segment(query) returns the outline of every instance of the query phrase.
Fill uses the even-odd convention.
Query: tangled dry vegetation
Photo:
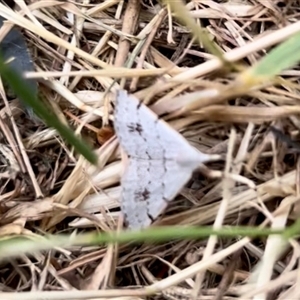
[[[297,103],[299,99],[298,69],[294,68],[281,73],[281,85],[265,84],[250,90],[240,88],[239,96],[226,87],[235,86],[235,73],[221,68],[222,64],[193,39],[188,28],[182,25],[170,12],[170,8],[156,1],[118,0],[94,1],[31,1],[17,1],[24,14],[18,14],[1,5],[0,12],[8,12],[14,23],[22,27],[36,65],[36,72],[26,75],[39,78],[41,94],[53,107],[63,122],[67,122],[95,149],[100,160],[100,169],[92,166],[76,154],[52,129],[25,118],[17,101],[11,101],[11,107],[16,127],[1,110],[1,219],[0,236],[7,238],[18,234],[33,237],[37,234],[86,232],[90,230],[108,231],[122,229],[119,207],[121,159],[117,141],[114,136],[112,101],[116,90],[124,88],[132,92],[183,134],[189,142],[203,152],[223,154],[226,160],[208,165],[212,169],[243,176],[243,183],[227,179],[212,179],[197,173],[156,223],[158,225],[259,225],[283,228],[298,218],[299,176],[298,145],[284,142],[289,138],[297,140],[300,128]],[[247,238],[219,239],[211,238],[198,241],[173,241],[162,244],[131,244],[61,248],[3,260],[0,271],[2,299],[189,299],[200,291],[199,299],[299,299],[297,260],[299,256],[299,245],[293,239],[283,252],[276,237],[251,240]],[[192,18],[208,31],[211,40],[226,54],[224,58],[234,63],[238,61],[245,68],[254,64],[267,54],[270,49],[289,35],[285,29],[299,21],[299,1],[237,1],[192,0],[185,3]],[[285,138],[275,138],[270,129],[270,124],[285,133]],[[129,71],[112,69],[126,65]]]

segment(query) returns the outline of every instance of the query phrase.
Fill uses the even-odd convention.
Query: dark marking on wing
[[[135,193],[135,197],[138,202],[142,202],[147,201],[150,197],[150,193],[148,189],[146,187],[145,189],[141,191],[142,190],[140,190],[136,192]]]
[[[150,156],[148,151],[145,152],[145,153],[148,157],[149,161],[151,158],[151,156]],[[149,171],[150,173],[150,164],[148,169]]]
[[[142,134],[143,130],[143,129],[140,123],[130,123],[132,124],[128,125],[129,132],[136,132],[140,135]]]
[[[147,213],[148,216],[152,223],[156,220],[155,219],[151,214]]]

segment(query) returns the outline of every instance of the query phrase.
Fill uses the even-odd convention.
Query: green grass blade
[[[72,130],[60,122],[58,118],[54,113],[49,111],[38,98],[36,95],[32,95],[32,91],[31,90],[24,79],[10,68],[4,63],[2,57],[0,57],[0,72],[3,77],[10,86],[19,99],[23,99],[22,100],[26,106],[32,107],[35,113],[44,120],[47,125],[55,128],[64,139],[74,147],[76,151],[83,155],[90,163],[97,164],[97,158],[93,151],[87,146],[85,142],[76,136]]]
[[[226,68],[227,67],[233,69],[235,68],[234,64],[226,60],[223,55],[222,51],[216,43],[212,41],[209,37],[208,31],[200,26],[194,19],[190,14],[188,10],[182,1],[164,0],[164,3],[170,6],[171,10],[176,13],[176,17],[188,28],[190,29],[193,37],[210,53],[214,55],[220,59]]]
[[[239,75],[239,79],[240,79],[248,85],[253,85],[270,80],[284,70],[289,68],[297,64],[300,60],[300,33],[298,33],[293,36],[273,49],[266,55],[256,64],[248,69],[244,72]]]
[[[225,227],[221,229],[215,230],[210,226],[171,226],[167,227],[154,227],[139,231],[128,231],[101,233],[91,233],[75,235],[56,235],[29,237],[24,236],[0,239],[0,259],[1,259],[13,256],[18,256],[27,253],[32,253],[37,251],[53,249],[55,247],[68,247],[74,245],[101,245],[111,243],[159,243],[174,240],[197,240],[205,238],[211,235],[217,235],[218,237],[229,238],[233,238],[246,236],[254,238],[265,237],[271,234],[283,234],[285,230],[275,230],[266,228],[248,227]]]

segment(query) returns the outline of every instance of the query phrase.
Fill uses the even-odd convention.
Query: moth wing
[[[116,134],[120,144],[128,156],[137,158],[146,159],[153,156],[150,152],[152,148],[158,149],[159,145],[156,144],[156,134],[155,123],[158,117],[153,114],[148,114],[144,112],[144,105],[139,102],[135,97],[128,95],[126,91],[121,90],[117,92],[115,111],[114,115],[115,117],[114,123]]]
[[[210,156],[199,151],[198,151],[187,142],[183,136],[162,120],[146,106],[144,104],[140,103],[138,99],[131,95],[128,95],[126,91],[120,90],[117,95],[115,113],[115,128],[118,139],[122,147],[129,156],[141,159],[156,159],[160,160],[165,159],[170,159],[172,160],[180,158],[184,160],[185,158],[193,163],[198,164],[210,160]]]
[[[202,153],[193,147],[175,130],[162,120],[159,119],[153,112],[140,102],[133,96],[129,96],[126,91],[119,91],[116,99],[115,118],[115,128],[120,144],[129,157],[129,161],[121,179],[122,191],[122,197],[121,206],[127,222],[130,228],[135,229],[143,228],[149,226],[155,218],[159,216],[169,203],[179,192],[191,177],[193,171],[198,167],[200,163],[210,160],[210,156]]]
[[[140,161],[136,159],[130,159],[122,176],[121,181],[121,208],[125,218],[126,223],[130,229],[138,229],[148,227],[152,222],[152,221],[148,214],[148,208],[151,202],[153,196],[150,193],[150,202],[148,197],[149,193],[147,191],[151,185],[151,173],[148,169],[148,164],[146,160]]]
[[[178,193],[189,180],[193,171],[193,169],[182,167],[175,162],[167,161],[163,165],[163,162],[158,160],[150,161],[134,159],[131,159],[121,179],[122,191],[121,207],[129,228],[134,229],[144,228],[150,225],[166,208],[169,203]]]

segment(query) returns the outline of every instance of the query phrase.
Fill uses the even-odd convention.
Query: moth
[[[189,180],[196,169],[202,164],[206,162],[220,159],[220,155],[210,155],[202,153],[188,143],[186,139],[161,119],[146,106],[133,96],[128,94],[124,89],[117,92],[115,105],[114,120],[115,131],[121,147],[127,156],[127,162],[121,180],[121,208],[127,224],[130,229],[141,229],[147,227],[164,211],[167,206],[175,197]]]

